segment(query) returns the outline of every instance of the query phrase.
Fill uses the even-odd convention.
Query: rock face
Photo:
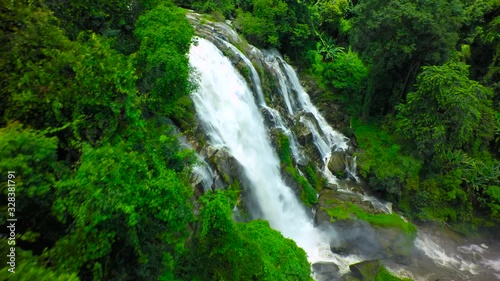
[[[329,262],[318,262],[311,265],[315,274],[315,279],[318,281],[334,281],[339,280],[341,279],[341,275],[339,272],[339,268],[335,263]]]
[[[313,137],[312,133],[302,122],[298,121],[296,124],[295,132],[297,137],[298,142],[303,146],[314,145],[313,142]]]
[[[364,261],[359,263],[353,264],[349,266],[353,276],[363,281],[375,281],[375,279],[381,267],[381,264],[379,260],[367,260],[369,261]]]
[[[205,152],[208,158],[209,162],[216,172],[218,174],[222,177],[223,182],[228,185],[234,181],[239,179],[242,175],[242,170],[241,166],[235,158],[224,148],[216,148],[211,146],[207,146]]]

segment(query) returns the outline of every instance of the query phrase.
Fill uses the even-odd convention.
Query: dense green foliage
[[[276,47],[281,49],[293,56],[300,55],[306,46],[308,46],[313,35],[309,17],[310,17],[308,7],[303,3],[295,1],[271,0],[255,0],[243,6],[237,11],[238,15],[235,23],[241,28],[241,32],[247,37],[250,42],[263,47]]]
[[[75,12],[76,16],[69,15],[67,10],[56,9],[54,14],[62,16],[57,20],[45,6],[51,7],[54,3],[44,2],[29,5],[22,2],[2,1],[2,58],[2,95],[0,141],[2,157],[0,166],[3,171],[12,170],[16,172],[16,217],[23,222],[17,229],[19,250],[30,250],[34,253],[19,261],[18,270],[27,269],[20,277],[33,280],[44,274],[46,278],[75,279],[76,274],[83,280],[122,280],[126,278],[145,280],[164,278],[171,279],[178,256],[182,254],[184,242],[189,234],[187,226],[193,221],[191,197],[193,192],[187,181],[189,168],[194,159],[191,153],[181,149],[172,128],[160,116],[176,117],[182,109],[177,103],[188,94],[186,53],[189,47],[192,29],[182,13],[173,6],[156,6],[139,18],[140,23],[150,21],[158,12],[175,14],[170,18],[164,18],[160,25],[167,30],[162,35],[169,37],[175,31],[186,36],[172,43],[169,55],[182,70],[175,72],[143,67],[141,59],[145,53],[142,40],[133,43],[142,47],[137,54],[126,55],[117,45],[122,43],[120,39],[105,36],[106,31],[95,29],[94,22],[86,22],[86,10],[93,8],[91,17],[115,13],[104,19],[110,29],[117,24],[114,19],[121,16],[114,8],[135,18],[127,8],[127,2],[111,6],[88,3],[73,4],[64,8]],[[159,81],[151,81],[148,90],[137,86],[137,76],[153,69]],[[154,92],[176,89],[177,91],[163,99],[154,99]],[[7,186],[5,181],[2,185],[2,196],[6,196]],[[146,37],[148,31],[142,29],[137,33]],[[6,219],[3,205],[2,224]],[[150,46],[149,51],[155,53],[155,46]],[[155,107],[147,106],[154,100]]]
[[[184,12],[170,4],[162,4],[137,19],[135,33],[140,42],[140,48],[137,54],[137,73],[139,77],[138,86],[140,92],[146,99],[146,106],[152,111],[158,114],[170,117],[180,127],[187,129],[194,124],[194,116],[191,101],[188,95],[190,89],[188,77],[189,73],[188,60],[185,55],[188,51],[193,33],[193,29],[185,17]]]
[[[17,268],[24,275],[8,275],[5,268],[0,269],[0,279],[25,280],[310,280],[309,265],[302,250],[262,221],[235,223],[230,214],[239,197],[239,182],[233,182],[226,193],[209,193],[196,202],[187,180],[194,154],[181,148],[172,124],[184,131],[193,129],[194,111],[188,95],[193,88],[189,81],[188,51],[193,32],[183,10],[168,1],[57,1],[51,0],[17,1],[0,0],[0,170],[16,170],[16,217],[23,222],[17,229]],[[277,48],[315,78],[324,93],[319,99],[326,104],[339,103],[352,118],[359,149],[358,154],[360,172],[372,189],[393,202],[410,218],[450,223],[464,231],[479,227],[499,227],[500,214],[500,2],[496,0],[409,1],[402,0],[351,1],[233,0],[177,0],[176,4],[211,14],[219,20],[228,18],[250,43],[264,48]],[[297,184],[299,197],[308,207],[318,203],[317,194],[326,184],[313,164],[298,168],[293,162],[288,138],[283,134],[277,134],[278,152],[283,174]],[[400,228],[413,236],[415,228],[394,215],[367,215],[353,204],[338,204],[338,208],[330,210],[331,216],[339,219],[353,216],[379,226]],[[0,184],[2,201],[8,196],[6,181]],[[6,206],[2,205],[0,223],[6,224]],[[393,280],[382,270],[377,280]]]
[[[338,103],[346,108],[346,112],[354,117],[361,116],[362,111],[358,105],[363,103],[365,86],[364,86],[368,71],[366,67],[356,53],[351,50],[345,52],[342,47],[335,46],[329,39],[318,43],[318,47],[316,51],[311,51],[310,55],[314,56],[314,60],[311,66],[311,71],[327,94],[324,95],[320,98],[324,101]]]
[[[173,123],[182,130],[190,130],[194,123],[194,112],[188,95],[193,87],[189,81],[188,52],[193,31],[182,10],[171,3],[158,1],[117,1],[106,3],[87,1],[63,5],[50,1],[2,1],[0,20],[2,26],[0,63],[1,73],[0,170],[16,172],[16,217],[20,223],[16,227],[16,274],[11,274],[5,266],[0,270],[0,279],[11,280],[310,280],[310,267],[303,250],[274,230],[266,222],[234,223],[230,211],[238,199],[240,191],[237,181],[228,187],[227,196],[220,193],[208,194],[193,205],[193,190],[189,183],[190,167],[196,161],[193,152],[181,148]],[[0,223],[6,225],[7,205],[2,205]],[[7,197],[8,187],[5,180],[1,185],[2,200]],[[9,243],[3,239],[2,252]],[[199,212],[194,207],[201,205]]]
[[[284,52],[289,56],[294,58],[298,58],[305,54],[308,49],[314,46],[314,28],[313,23],[315,17],[306,2],[287,0],[219,0],[215,1],[211,0],[177,0],[177,3],[182,6],[193,9],[198,12],[211,13],[215,19],[222,20],[225,18],[235,18],[234,25],[247,39],[250,43],[260,47],[272,47],[277,48]]]
[[[277,231],[271,229],[266,221],[253,221],[246,223],[235,223],[231,216],[231,206],[229,198],[222,192],[206,193],[200,200],[202,204],[199,219],[199,228],[190,246],[190,250],[186,255],[186,264],[182,267],[183,272],[181,276],[183,280],[295,280],[311,280],[310,273],[310,267],[303,250],[296,246],[295,242],[285,238]]]
[[[309,70],[326,92],[318,99],[323,102],[341,104],[352,118],[356,137],[360,147],[358,155],[360,173],[368,182],[371,188],[393,202],[410,217],[450,223],[464,231],[481,226],[498,227],[498,187],[500,180],[500,124],[498,80],[499,20],[500,2],[493,0],[471,1],[429,1],[383,0],[379,1],[318,1],[312,8],[312,19],[318,32],[317,47],[308,51]]]
[[[406,189],[412,190],[418,184],[419,176],[422,166],[422,161],[409,155],[404,154],[401,150],[401,146],[397,144],[395,137],[387,133],[372,125],[363,125],[358,122],[354,122],[355,133],[360,145],[360,151],[358,160],[360,175],[368,179],[369,186],[374,190],[386,192],[388,195],[399,196]]]
[[[417,79],[416,92],[408,93],[407,102],[398,106],[399,113],[397,116],[399,120],[398,127],[408,139],[412,139],[416,143],[418,151],[426,157],[442,154],[446,150],[462,149],[469,152],[474,145],[484,147],[493,137],[495,127],[493,111],[491,107],[491,95],[490,90],[475,81],[468,79],[467,65],[461,63],[451,63],[439,66],[424,67]]]
[[[418,70],[421,65],[438,64],[448,60],[459,37],[458,30],[462,21],[463,7],[459,0],[453,1],[440,0],[434,1],[386,0],[379,1],[362,1],[354,8],[356,16],[353,20],[353,31],[351,40],[356,50],[360,50],[362,57],[371,67],[363,106],[365,118],[369,116],[372,107],[381,108],[383,114],[390,111],[392,106],[405,96],[407,90],[411,85],[412,78]]]

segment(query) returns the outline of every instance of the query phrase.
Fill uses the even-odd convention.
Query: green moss
[[[238,201],[239,198],[241,194],[241,190],[239,182],[236,180],[235,180],[227,187],[226,194],[229,199],[230,199],[231,203],[232,207],[233,206],[237,205]]]
[[[281,165],[284,170],[284,172],[291,176],[294,180],[299,185],[301,189],[301,193],[300,198],[305,205],[310,206],[318,203],[317,195],[315,190],[311,184],[306,177],[302,176],[299,172],[293,165],[292,161],[292,157],[289,138],[283,133],[279,132],[277,137],[278,147],[278,155],[280,159]],[[317,177],[314,181],[318,182]]]
[[[412,279],[406,278],[400,278],[393,275],[384,267],[382,266],[379,271],[375,279],[375,281],[412,281]]]
[[[331,218],[332,222],[339,220],[354,218],[365,221],[369,223],[374,226],[382,227],[387,228],[395,228],[400,230],[410,237],[411,239],[415,239],[417,234],[417,229],[413,224],[406,222],[400,217],[396,214],[371,214],[364,211],[361,208],[354,204],[346,202],[341,203],[332,208],[326,208],[327,212]],[[333,200],[330,200],[329,204],[334,203]]]
[[[319,172],[313,162],[311,162],[306,166],[305,170],[305,174],[307,179],[313,188],[317,191],[321,191],[323,188],[327,183],[326,179],[322,177],[321,173]]]
[[[261,78],[261,85],[265,100],[267,104],[270,104],[272,100],[271,97],[272,92],[273,94],[273,89],[275,85],[274,81],[268,72],[264,70],[261,66],[255,63],[253,63],[254,66],[258,73],[260,78]]]
[[[292,161],[292,157],[289,138],[283,133],[279,132],[277,136],[278,151],[278,155],[282,166],[284,167],[293,166]]]
[[[229,175],[224,173],[223,175],[222,173],[222,179],[225,183],[229,183],[230,182],[230,178]]]
[[[241,74],[245,79],[248,83],[252,83],[251,74],[251,70],[245,63],[241,62],[239,62],[236,66],[239,71]]]
[[[289,166],[285,168],[285,172],[291,176],[299,185],[301,188],[301,193],[300,198],[303,203],[308,206],[312,206],[313,204],[317,204],[318,202],[316,191],[314,189],[305,177],[301,176],[297,169],[293,166]]]

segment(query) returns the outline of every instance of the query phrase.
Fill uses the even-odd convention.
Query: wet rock
[[[264,120],[264,123],[267,128],[272,128],[270,131],[270,135],[271,139],[276,139],[277,133],[279,130],[275,128],[273,128],[274,124],[273,116],[272,115],[267,109],[263,108],[261,108],[260,111],[262,116]]]
[[[241,171],[242,171],[241,167],[237,160],[231,155],[227,149],[223,148],[215,148],[209,145],[206,149],[206,153],[208,157],[209,162],[214,168],[219,175],[221,175],[222,181],[226,184],[231,184],[235,180],[239,179],[242,175]]]
[[[403,263],[407,263],[410,261],[405,257],[408,257],[414,249],[414,241],[412,237],[405,233],[401,229],[393,228],[376,228],[376,237],[377,241],[380,246],[385,257],[391,258],[397,262]]]
[[[287,172],[283,169],[281,171],[283,181],[285,184],[286,185],[290,187],[292,191],[297,195],[295,196],[300,196],[302,189],[301,187],[293,177]]]
[[[358,218],[355,212],[362,212],[375,215],[382,212],[376,209],[370,201],[364,201],[362,196],[351,193],[340,192],[328,189],[324,189],[320,194],[315,216],[315,225],[322,227],[330,227],[334,229],[337,234],[338,239],[331,245],[332,251],[340,254],[345,250],[352,254],[358,253],[370,259],[392,259],[398,262],[407,263],[410,261],[406,258],[410,255],[414,249],[413,236],[405,232],[402,228],[389,226],[383,227],[371,224]],[[351,210],[350,203],[354,204],[361,209],[357,211]],[[336,213],[339,217],[332,218],[328,212]]]
[[[295,129],[295,133],[297,137],[298,142],[303,146],[305,146],[314,145],[313,141],[313,137],[312,133],[307,126],[306,126],[301,122],[296,122],[297,125]]]
[[[204,187],[201,181],[197,182],[199,183],[193,183],[192,186],[194,186],[194,194],[195,198],[197,198],[201,197],[204,193],[205,192]]]
[[[330,217],[327,212],[327,208],[332,207],[332,202],[329,202],[332,200],[336,198],[336,192],[333,190],[326,189],[321,192],[319,197],[318,200],[318,205],[316,210],[315,219],[315,224],[318,225],[329,225],[331,224]]]
[[[353,253],[353,249],[351,248],[344,247],[340,247],[330,246],[330,250],[334,253],[340,255],[345,256],[350,254]]]
[[[340,271],[339,273],[339,268],[335,263],[331,262],[319,262],[312,264],[312,267],[317,281],[333,281],[340,280],[341,276]]]
[[[345,171],[346,167],[346,165],[344,159],[344,153],[340,152],[333,152],[332,155],[328,164],[328,167],[331,172],[335,174],[343,173]]]
[[[331,183],[327,183],[325,187],[327,189],[334,190],[334,191],[338,190],[338,185],[336,184]]]
[[[369,261],[365,261],[350,265],[349,267],[352,273],[352,276],[362,280],[365,281],[375,281],[375,279],[381,267],[381,264],[379,260],[367,260]]]

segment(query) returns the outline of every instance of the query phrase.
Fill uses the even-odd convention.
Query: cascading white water
[[[473,263],[463,259],[458,256],[452,256],[447,253],[444,249],[427,236],[420,234],[415,241],[415,245],[426,255],[436,262],[438,265],[446,267],[452,267],[460,271],[467,271],[473,274],[477,274],[477,266]]]
[[[291,114],[302,113],[310,113],[314,118],[319,127],[319,131],[313,120],[309,120],[307,116],[301,116],[300,121],[309,129],[313,136],[314,143],[321,155],[323,163],[323,174],[329,183],[336,184],[338,179],[328,170],[328,163],[331,157],[332,151],[345,151],[348,147],[347,143],[348,139],[344,136],[336,131],[330,126],[312,103],[308,95],[300,84],[298,77],[292,67],[284,61],[276,51],[265,52],[266,58],[266,62],[269,68],[273,70],[277,77],[280,87],[281,96],[282,95],[289,113]],[[296,92],[296,97],[293,96]]]
[[[290,147],[292,154],[292,155],[296,162],[300,162],[304,160],[304,158],[303,154],[299,148],[299,145],[295,136],[291,130],[286,126],[278,111],[270,107],[265,104],[264,104],[260,106],[269,113],[273,119],[274,124],[276,128],[280,129],[288,138],[290,142]]]
[[[349,271],[349,264],[361,261],[360,257],[352,255],[342,257],[331,252],[329,243],[332,238],[332,232],[327,235],[318,229],[314,228],[312,220],[308,217],[303,207],[289,187],[285,185],[280,175],[279,160],[272,147],[265,128],[263,119],[257,106],[253,95],[242,76],[238,73],[229,60],[211,43],[204,39],[199,39],[197,45],[192,45],[189,55],[190,63],[197,73],[194,75],[199,87],[192,95],[197,114],[209,137],[212,145],[226,147],[234,158],[241,164],[248,179],[259,208],[272,227],[278,230],[286,237],[293,239],[297,245],[305,250],[311,263],[318,261],[331,261],[339,265],[341,274]]]
[[[225,46],[229,48],[232,52],[238,55],[245,64],[250,70],[252,75],[251,76],[258,98],[258,104],[260,105],[264,105],[265,101],[262,89],[261,84],[260,78],[255,68],[248,58],[235,47],[231,44],[226,41],[222,40],[221,40]]]
[[[265,219],[269,220],[271,226],[280,231],[286,236],[295,240],[297,244],[305,250],[313,260],[318,245],[324,243],[324,239],[319,231],[314,228],[305,211],[291,190],[282,181],[279,168],[279,161],[270,144],[263,120],[257,107],[252,93],[241,76],[226,57],[211,43],[204,39],[199,39],[198,44],[191,47],[189,56],[191,65],[196,69],[199,75],[198,80],[199,88],[192,96],[199,118],[205,127],[214,144],[226,147],[242,166],[251,185],[254,194]]]

